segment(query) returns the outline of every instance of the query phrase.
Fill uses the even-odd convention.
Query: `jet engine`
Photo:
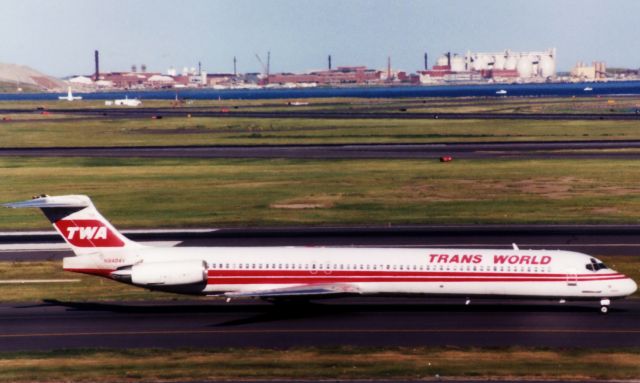
[[[176,286],[202,283],[207,280],[207,266],[206,261],[194,260],[192,261],[166,262],[160,262],[142,263],[114,271],[111,275],[117,280],[143,286]]]

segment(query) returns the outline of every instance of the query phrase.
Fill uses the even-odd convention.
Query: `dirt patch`
[[[601,187],[596,189],[600,193],[613,196],[619,196],[631,194],[639,194],[640,192],[640,188],[628,187]]]
[[[202,126],[197,126],[195,127],[183,127],[163,129],[149,128],[134,129],[127,132],[127,133],[132,134],[139,134],[162,135],[166,134],[169,135],[173,134],[174,135],[201,134],[222,133],[217,131],[213,131]]]
[[[612,214],[616,214],[620,213],[620,210],[618,208],[608,207],[605,207],[601,208],[595,208],[590,211],[595,214],[605,214],[607,215]]]
[[[434,201],[474,201],[492,199],[498,194],[502,194],[507,187],[504,183],[497,181],[467,180],[439,180],[432,183],[417,182],[406,186],[400,189],[402,199]]]
[[[401,198],[406,199],[432,201],[475,201],[502,198],[507,195],[534,195],[549,199],[568,199],[583,195],[596,196],[620,196],[640,193],[640,188],[617,186],[599,186],[596,181],[569,176],[556,178],[544,177],[519,180],[510,182],[493,180],[435,180],[431,182],[416,181],[401,188]]]
[[[284,181],[236,181],[234,182],[216,182],[212,183],[213,187],[221,188],[244,189],[261,188],[281,186],[285,187],[301,183],[300,182]]]
[[[342,194],[331,195],[325,194],[313,195],[281,201],[269,205],[270,208],[279,209],[316,209],[329,208],[333,207],[336,202],[342,198]]]
[[[311,209],[324,208],[331,207],[324,204],[320,204],[300,203],[293,203],[291,204],[274,204],[270,205],[271,208],[282,209]]]
[[[586,181],[577,179],[573,177],[563,177],[559,178],[537,178],[515,182],[508,185],[508,187],[512,188],[522,193],[539,195],[551,199],[563,199],[571,197],[572,195],[571,191],[578,186],[584,186],[585,183],[591,183]]]

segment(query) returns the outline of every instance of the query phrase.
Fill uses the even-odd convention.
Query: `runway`
[[[290,145],[188,146],[125,146],[103,147],[40,147],[18,148],[0,148],[0,157],[92,157],[115,158],[274,158],[309,159],[436,159],[444,155],[450,155],[457,159],[496,159],[571,158],[575,159],[592,158],[615,159],[615,158],[636,159],[640,158],[640,140],[625,140],[623,141],[565,141],[543,142],[489,142],[441,143],[373,144]],[[636,149],[637,151],[618,151],[621,149]]]
[[[368,226],[233,228],[216,228],[196,230],[157,231],[149,230],[122,231],[126,236],[133,240],[156,244],[184,246],[336,246],[359,247],[407,247],[420,248],[447,247],[470,248],[511,248],[514,242],[522,249],[537,249],[577,251],[597,256],[615,255],[624,256],[640,256],[640,225],[426,225],[414,226]],[[57,233],[50,231],[33,233],[0,233],[0,261],[24,261],[57,260],[72,255]]]
[[[599,314],[597,303],[518,303],[474,302],[465,307],[462,300],[437,301],[424,299],[376,298],[344,298],[304,305],[282,306],[259,302],[225,303],[219,302],[95,303],[52,302],[32,305],[0,305],[0,351],[39,350],[98,347],[117,348],[157,347],[162,348],[191,347],[261,347],[278,348],[346,345],[363,346],[519,346],[583,348],[636,347],[640,342],[640,300],[614,301],[608,315]]]

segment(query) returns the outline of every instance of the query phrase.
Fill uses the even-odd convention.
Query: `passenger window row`
[[[346,264],[308,263],[304,264],[288,263],[219,263],[212,263],[210,269],[245,270],[304,270],[311,271],[315,270],[332,271],[383,271],[387,270],[392,271],[437,271],[482,272],[516,272],[539,273],[548,273],[552,272],[551,266],[517,266],[459,265],[424,265],[372,264]],[[602,263],[592,262],[586,266],[587,269],[596,271],[607,267]]]

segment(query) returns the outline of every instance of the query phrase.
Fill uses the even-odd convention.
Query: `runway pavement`
[[[317,246],[404,247],[426,248],[434,247],[489,248],[511,248],[514,242],[522,249],[556,249],[582,252],[596,256],[611,255],[640,256],[640,225],[430,225],[417,226],[368,226],[237,228],[218,228],[194,230],[157,231],[151,230],[124,231],[125,235],[133,240],[169,246]],[[24,261],[53,260],[72,255],[57,233],[50,231],[30,233],[0,233],[0,261]]]
[[[0,157],[18,156],[25,157],[73,157],[142,158],[280,158],[305,159],[436,159],[444,155],[452,155],[455,159],[522,158],[598,158],[609,159],[620,158],[635,159],[640,158],[640,140],[626,140],[624,141],[566,141],[544,142],[488,142],[442,143],[375,144],[290,145],[188,146],[151,146],[77,147],[41,147],[19,148],[0,148]],[[621,149],[636,149],[635,152],[618,151]]]
[[[98,347],[119,348],[154,347],[166,348],[185,347],[277,347],[354,345],[359,346],[486,346],[587,347],[636,347],[640,342],[640,300],[614,301],[608,315],[599,314],[597,303],[505,303],[472,301],[471,305],[465,306],[462,299],[439,301],[420,299],[382,298],[344,298],[317,302],[312,304],[282,306],[259,302],[220,302],[92,303],[54,302],[39,304],[0,305],[0,351],[33,350]]]

